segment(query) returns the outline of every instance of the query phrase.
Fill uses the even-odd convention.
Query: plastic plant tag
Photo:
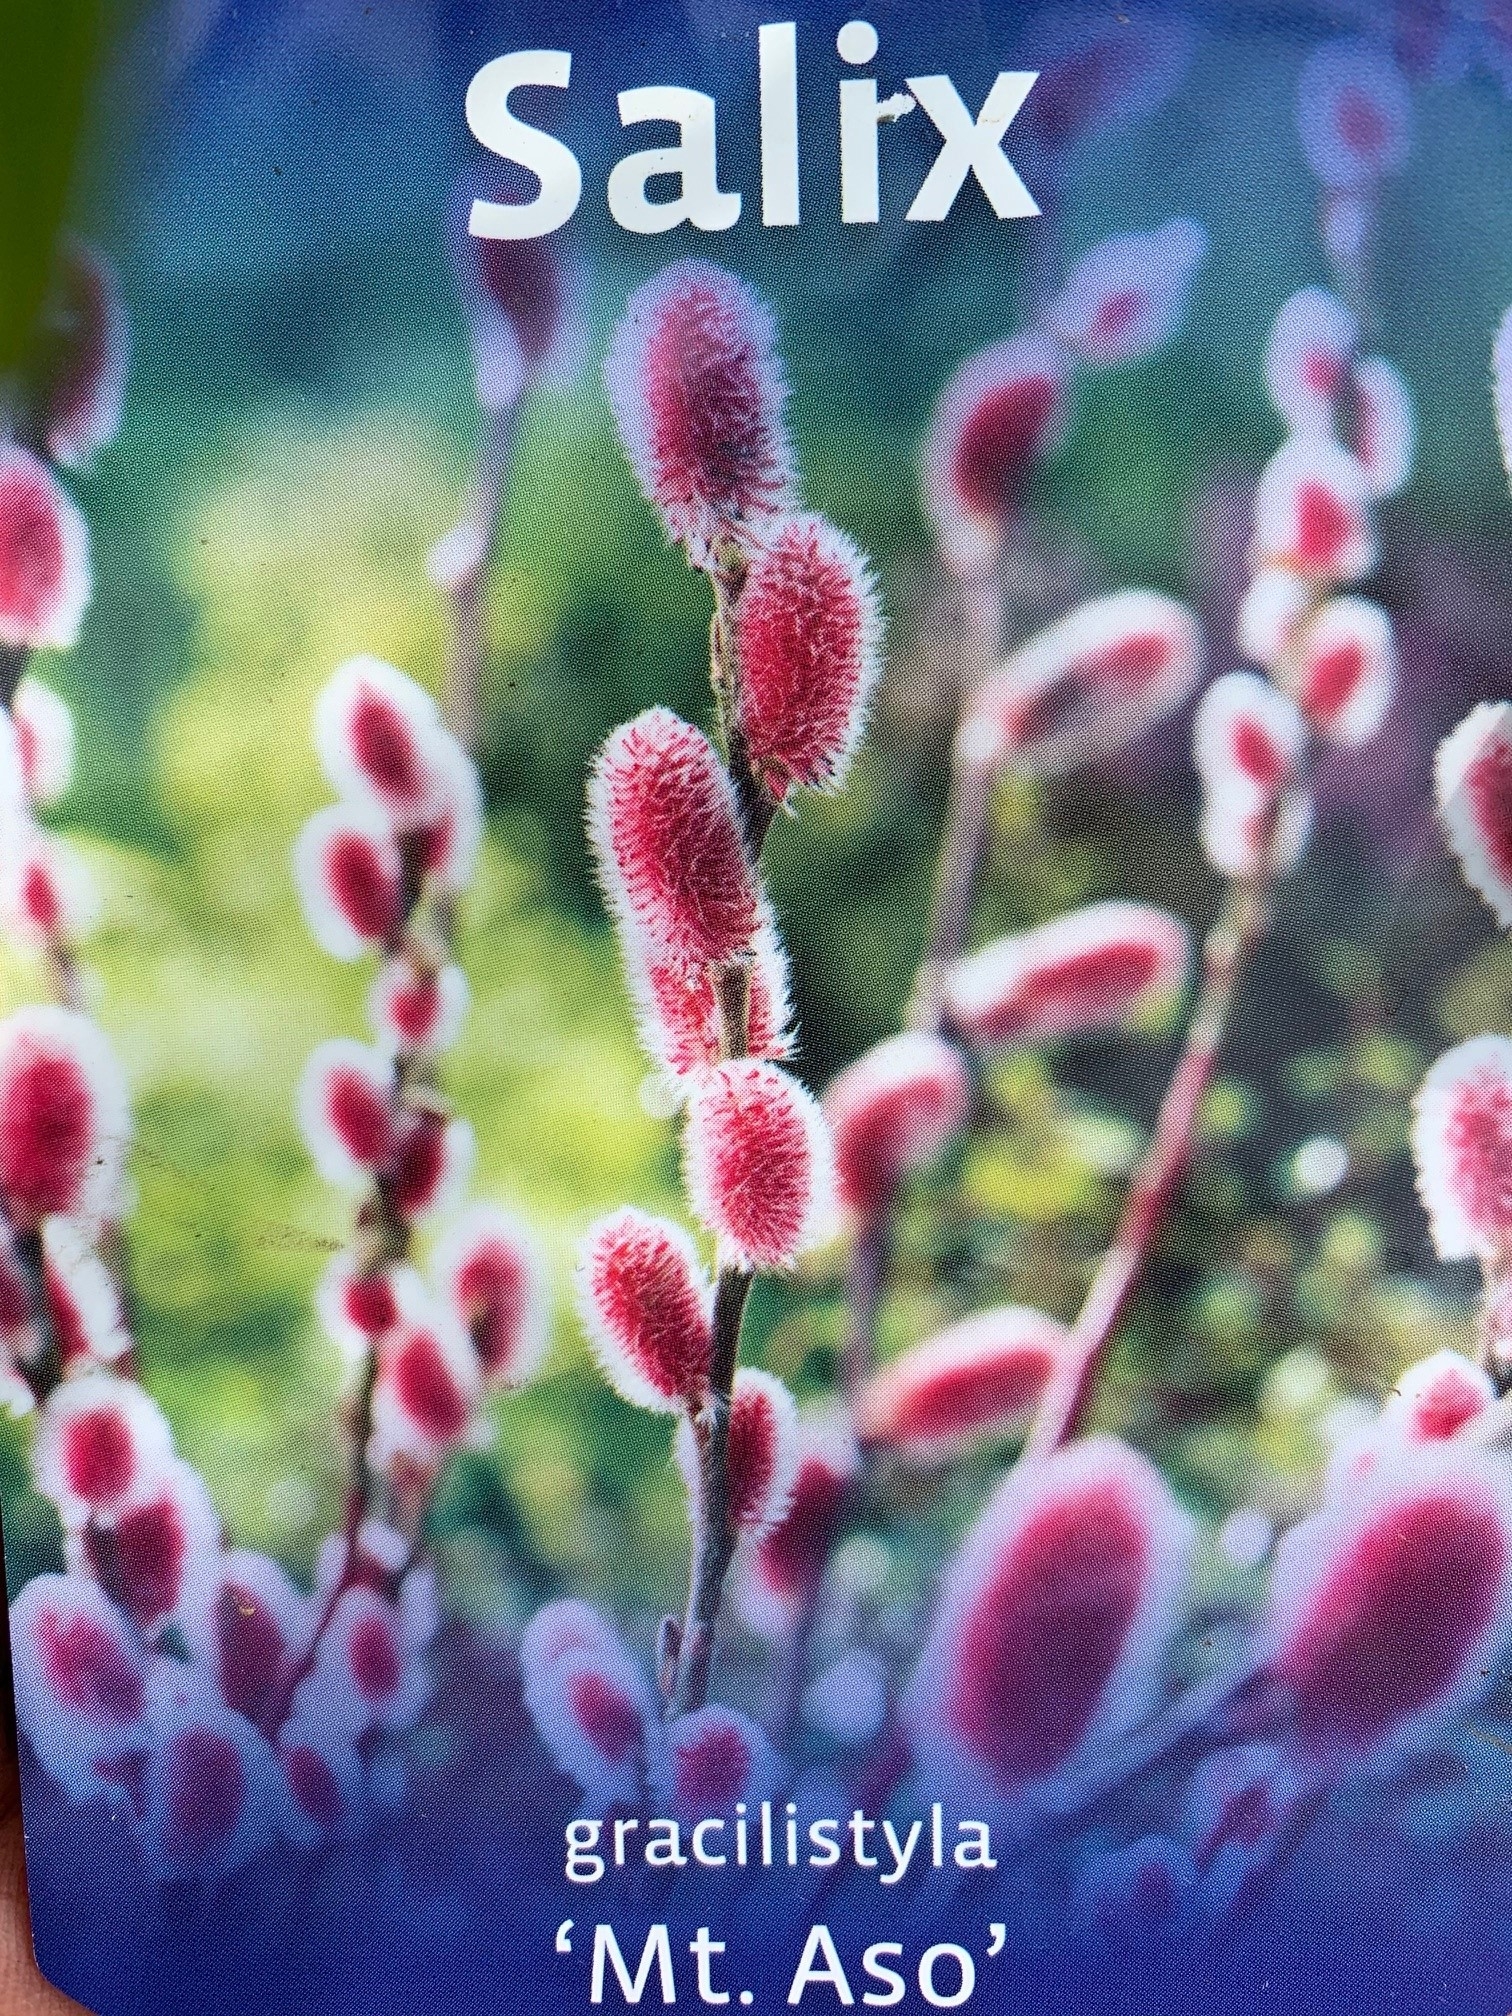
[[[70,1996],[100,2016],[365,2016],[647,2009],[1507,2014],[1512,1955],[1512,739],[1512,28],[1494,5],[918,5],[779,18],[739,5],[146,1],[104,49],[77,139],[39,145],[0,307],[0,1488],[26,1881],[38,1972],[0,1907],[0,1975],[38,2013]]]

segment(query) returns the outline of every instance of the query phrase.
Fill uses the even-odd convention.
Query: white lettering
[[[862,2003],[872,2007],[891,2007],[901,2001],[906,1991],[906,1984],[903,1976],[882,1963],[883,1956],[901,1959],[904,1948],[899,1942],[877,1942],[867,1948],[863,1956],[863,1968],[868,1977],[882,1984],[887,1993],[878,1993],[870,1990],[863,1994]]]
[[[689,1951],[695,1956],[699,1998],[704,2004],[719,2005],[727,2004],[731,2000],[729,1991],[715,1990],[712,1979],[712,1958],[726,1951],[726,1942],[712,1940],[710,1927],[702,1926],[689,1946]]]
[[[876,223],[880,217],[880,203],[877,132],[879,124],[898,120],[913,109],[915,101],[908,93],[896,93],[879,105],[875,79],[846,80],[840,84],[840,145],[842,221],[849,223]],[[868,21],[854,20],[844,25],[837,36],[837,49],[843,61],[855,65],[870,63],[878,51],[877,29]]]
[[[787,1997],[790,2007],[799,2004],[809,1985],[827,1985],[833,1987],[840,2004],[853,2007],[855,1999],[839,1955],[827,1926],[817,1923],[811,1928]],[[822,1957],[824,1964],[822,1968],[818,1964]]]
[[[965,2003],[974,1991],[976,1979],[974,1961],[967,1950],[956,1944],[946,1942],[930,1946],[921,1957],[918,1970],[918,1980],[920,1991],[926,2003],[936,2008],[956,2008]],[[935,1981],[935,1969],[941,1960],[952,1962],[958,1971],[958,1982],[954,1992],[947,1995],[938,1988]]]
[[[672,1818],[658,1817],[648,1820],[644,1860],[649,1867],[685,1867],[688,1857],[681,1852],[681,1836],[679,1823]]]
[[[649,1981],[653,1961],[657,1964],[662,2004],[673,2004],[676,1998],[668,1926],[664,1923],[650,1926],[633,1981],[611,1925],[601,1923],[596,1925],[590,1989],[590,2003],[599,2004],[604,2000],[605,1958],[613,1968],[623,1999],[630,2004],[639,2004]]]
[[[475,138],[488,150],[533,172],[541,186],[535,199],[524,203],[502,203],[475,199],[470,209],[469,232],[476,237],[510,240],[544,236],[564,225],[576,211],[581,197],[582,177],[579,160],[563,142],[514,116],[507,103],[512,90],[524,85],[567,89],[573,60],[569,52],[553,50],[524,50],[495,59],[481,68],[470,81],[465,100],[466,121]]]
[[[725,231],[739,220],[742,199],[738,192],[722,192],[718,185],[715,99],[704,93],[673,86],[649,86],[619,92],[618,103],[622,127],[656,120],[678,124],[682,136],[676,146],[647,149],[626,156],[616,163],[608,179],[608,205],[616,222],[636,235],[658,235],[689,221],[698,231]],[[647,181],[661,175],[678,176],[680,194],[664,201],[652,201],[646,194]]]
[[[1001,141],[1038,78],[1035,72],[999,73],[975,122],[950,78],[941,74],[907,79],[908,87],[945,142],[907,214],[909,221],[943,221],[969,174],[974,175],[996,214],[1000,218],[1037,216],[1040,208],[1001,150]]]
[[[799,115],[795,22],[763,24],[758,31],[763,225],[774,227],[798,226],[800,220]]]
[[[916,1819],[909,1829],[905,1842],[900,1843],[891,1820],[882,1821],[883,1834],[894,1859],[893,1871],[880,1875],[879,1881],[886,1886],[898,1883],[907,1871],[923,1830],[923,1822]]]

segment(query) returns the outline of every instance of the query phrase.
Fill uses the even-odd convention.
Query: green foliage
[[[307,1564],[313,1543],[335,1520],[340,1452],[333,1418],[339,1370],[312,1317],[311,1290],[349,1228],[350,1205],[314,1175],[294,1124],[293,1091],[307,1051],[330,1034],[364,1035],[368,969],[335,964],[310,942],[291,886],[289,847],[303,819],[330,795],[309,744],[310,705],[335,663],[356,649],[372,650],[434,681],[443,643],[441,599],[424,585],[417,559],[444,524],[452,500],[420,479],[445,474],[445,450],[401,415],[315,432],[260,418],[219,486],[181,500],[164,532],[178,592],[197,609],[191,678],[165,698],[152,724],[147,785],[165,844],[156,852],[87,839],[83,847],[102,886],[105,924],[88,949],[99,987],[98,1013],[123,1056],[137,1106],[131,1263],[146,1381],[169,1411],[186,1454],[206,1471],[232,1534]],[[474,992],[467,1032],[449,1064],[449,1087],[479,1135],[478,1191],[516,1204],[540,1229],[551,1252],[559,1306],[557,1371],[536,1396],[500,1403],[500,1490],[450,1495],[441,1518],[507,1527],[497,1508],[515,1504],[531,1548],[560,1562],[589,1554],[594,1526],[637,1517],[637,1423],[586,1367],[565,1291],[571,1247],[588,1216],[628,1196],[668,1204],[674,1175],[668,1131],[639,1108],[640,1071],[606,930],[552,908],[533,863],[495,837],[462,914],[462,950]],[[10,999],[36,993],[40,976],[9,963],[3,978]]]

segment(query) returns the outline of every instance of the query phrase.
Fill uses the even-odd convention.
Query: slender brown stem
[[[938,1025],[939,983],[944,967],[964,953],[977,888],[990,837],[991,813],[997,777],[996,767],[964,756],[957,742],[953,752],[949,794],[936,872],[926,955],[916,985],[910,1020],[913,1027],[934,1028]],[[1005,577],[1024,535],[1020,524],[1006,531],[999,576],[969,583],[965,590],[968,656],[966,692],[962,696],[961,719],[965,718],[972,688],[1002,660],[1005,623]]]
[[[935,890],[928,947],[913,1015],[916,1026],[932,1026],[938,1015],[938,987],[929,982],[964,951],[976,890],[988,844],[996,774],[990,766],[957,760],[954,766]]]
[[[19,1367],[40,1406],[61,1380],[63,1369],[61,1348],[46,1289],[44,1252],[40,1228],[15,1229],[9,1226],[8,1215],[0,1210],[0,1219],[8,1226],[10,1251],[25,1281],[31,1320],[37,1334],[37,1348],[30,1360]]]
[[[852,1246],[847,1273],[846,1296],[848,1326],[841,1361],[841,1385],[848,1406],[853,1411],[861,1390],[873,1368],[875,1357],[875,1332],[891,1266],[894,1231],[894,1214],[891,1201],[873,1214],[858,1228]]]
[[[1340,200],[1326,192],[1320,196],[1317,213],[1320,239],[1330,263],[1336,291],[1357,319],[1363,334],[1369,330],[1373,317],[1371,258],[1373,237],[1378,221],[1378,212],[1373,201],[1362,194],[1354,197],[1354,201],[1367,207],[1360,245],[1354,257],[1342,259],[1327,227],[1327,214],[1330,203]]]
[[[62,1365],[47,1295],[40,1234],[33,1231],[21,1233],[12,1232],[11,1246],[26,1278],[33,1323],[39,1332],[39,1350],[34,1364],[24,1372],[40,1403],[62,1375]],[[59,944],[49,949],[56,995],[64,1005],[77,1010],[84,1006],[81,975],[72,950]],[[28,647],[0,647],[0,707],[9,713],[32,654]]]
[[[451,631],[447,661],[444,712],[449,727],[469,753],[478,749],[482,725],[484,673],[484,594],[501,529],[518,429],[518,402],[494,411],[482,441],[467,523],[475,536],[475,552],[459,572],[451,591]]]
[[[783,1643],[767,1721],[769,1732],[779,1750],[786,1753],[796,1729],[808,1672],[809,1656],[819,1612],[823,1578],[821,1574],[803,1596]]]
[[[31,654],[29,648],[22,646],[0,647],[0,702],[7,710],[11,707],[21,680],[25,673]]]
[[[757,777],[751,767],[744,738],[738,727],[732,724],[726,738],[728,765],[735,787],[746,843],[754,861],[759,858],[768,832],[779,808],[778,804]]]
[[[349,1470],[345,1499],[343,1533],[344,1557],[340,1574],[336,1577],[324,1603],[306,1651],[285,1675],[264,1718],[265,1733],[274,1737],[288,1716],[297,1690],[316,1666],[319,1650],[340,1598],[353,1583],[361,1530],[371,1508],[373,1477],[367,1454],[372,1434],[374,1397],[377,1374],[377,1353],[370,1348],[363,1362],[362,1377],[351,1408]]]
[[[706,1700],[723,1588],[734,1550],[735,1532],[729,1516],[727,1464],[731,1390],[738,1361],[743,1316],[753,1277],[746,1270],[727,1265],[721,1269],[716,1285],[709,1398],[702,1416],[693,1424],[699,1452],[700,1499],[689,1592],[671,1709],[677,1715],[702,1707]]]
[[[728,770],[735,789],[745,840],[752,862],[758,861],[779,805],[755,771],[738,718],[738,653],[734,623],[735,609],[746,575],[746,559],[733,547],[708,572],[714,603],[710,626],[710,672],[720,735],[724,744]]]
[[[375,1482],[369,1458],[378,1367],[377,1347],[370,1343],[363,1357],[357,1389],[352,1398],[348,1420],[348,1476],[344,1504],[342,1564],[321,1611],[307,1649],[280,1686],[266,1718],[267,1733],[275,1734],[288,1714],[298,1685],[315,1667],[322,1642],[340,1598],[356,1579],[361,1529],[372,1508]],[[359,1272],[369,1275],[407,1256],[410,1244],[409,1230],[395,1208],[381,1179],[359,1211],[353,1249]],[[400,1067],[396,1064],[396,1084],[403,1085]]]
[[[891,1199],[858,1229],[851,1247],[846,1284],[847,1330],[840,1363],[841,1388],[850,1414],[854,1418],[860,1393],[874,1366],[876,1327],[890,1271],[895,1221]],[[824,1594],[826,1560],[803,1594],[786,1634],[768,1716],[769,1727],[779,1748],[786,1749],[794,1729],[807,1674],[808,1656]],[[835,1524],[837,1533],[847,1525],[857,1493],[854,1485]]]
[[[372,1508],[376,1483],[369,1458],[378,1367],[376,1344],[368,1344],[347,1422],[349,1443],[343,1531],[344,1561],[324,1604],[306,1652],[280,1686],[267,1719],[268,1734],[275,1734],[288,1714],[297,1686],[314,1669],[322,1642],[340,1598],[357,1577],[361,1528]],[[412,1242],[410,1228],[395,1203],[390,1183],[379,1175],[358,1209],[351,1248],[357,1273],[366,1278],[408,1257]],[[417,959],[424,959],[438,947],[448,957],[452,946],[453,918],[450,904],[434,904],[436,945],[426,944],[419,916],[425,891],[417,854],[409,846],[400,851],[403,864],[403,919],[395,938],[397,948],[413,946]],[[396,1101],[416,1108],[435,1101],[434,1088],[413,1071],[414,1056],[400,1051],[393,1064],[393,1094]],[[416,1556],[428,1509],[428,1494],[414,1507],[411,1562]]]
[[[943,990],[947,969],[965,950],[977,887],[989,842],[997,773],[992,767],[956,758],[953,769],[937,868],[927,951],[916,977],[907,1019],[910,1028],[940,1034],[944,1025]],[[875,1361],[875,1332],[891,1266],[895,1213],[891,1197],[856,1233],[847,1279],[848,1330],[842,1358],[842,1382],[847,1400],[852,1403]]]
[[[1083,1825],[1087,1815],[1122,1792],[1156,1763],[1164,1763],[1194,1747],[1205,1750],[1240,1733],[1247,1739],[1270,1733],[1281,1711],[1278,1701],[1262,1721],[1246,1709],[1249,1701],[1266,1683],[1265,1669],[1251,1658],[1230,1671],[1196,1684],[1125,1741],[1118,1749],[1068,1781],[1058,1809],[1070,1824]]]
[[[1507,1334],[1508,1317],[1512,1312],[1512,1262],[1505,1253],[1481,1261],[1482,1292],[1476,1327],[1476,1360],[1493,1378],[1500,1393],[1506,1394],[1509,1384],[1509,1352],[1512,1348],[1512,1340]]]
[[[1228,1028],[1239,980],[1253,949],[1269,925],[1270,878],[1263,874],[1230,883],[1221,914],[1206,941],[1202,981],[1185,1042],[1164,1096],[1149,1145],[1131,1184],[1113,1239],[1096,1272],[1055,1375],[1047,1387],[1025,1448],[1025,1461],[1045,1457],[1078,1431],[1109,1347],[1148,1262],[1155,1243],[1182,1184],[1194,1148],[1199,1117]]]
[[[367,1459],[367,1451],[372,1432],[374,1396],[376,1385],[376,1354],[369,1352],[352,1411],[352,1440],[348,1483],[345,1505],[345,1534],[350,1552],[354,1549],[371,1501],[372,1478]]]
[[[58,938],[48,948],[48,962],[52,976],[54,994],[62,1005],[76,1012],[86,1012],[86,1000],[83,975],[78,959],[72,947]]]
[[[501,529],[518,428],[518,401],[494,411],[482,439],[468,520],[475,536],[475,549],[457,575],[451,590],[451,623],[443,710],[448,726],[469,755],[475,755],[481,738],[484,658],[483,621],[484,592]],[[345,1497],[344,1562],[324,1605],[307,1652],[280,1689],[268,1727],[274,1733],[287,1714],[296,1688],[314,1666],[337,1603],[356,1575],[361,1528],[372,1507],[375,1481],[368,1458],[378,1366],[376,1348],[368,1347],[349,1417],[349,1479]],[[433,897],[429,935],[419,925],[424,889],[424,865],[417,847],[402,846],[402,920],[390,950],[408,950],[416,965],[431,971],[454,950],[455,920],[451,898]],[[353,1249],[359,1273],[370,1274],[407,1257],[411,1242],[409,1229],[396,1208],[387,1185],[379,1178],[358,1212]],[[394,1095],[402,1102],[407,1092],[423,1094],[410,1057],[402,1052],[394,1062]],[[417,1558],[428,1506],[423,1498],[415,1509],[410,1564]]]
[[[676,1690],[678,1662],[682,1643],[682,1623],[675,1615],[663,1615],[658,1631],[655,1658],[655,1675],[658,1694],[664,1702],[670,1702]]]
[[[443,710],[450,729],[470,756],[476,754],[482,730],[484,592],[501,527],[518,426],[518,403],[494,411],[482,442],[468,521],[476,534],[476,550],[459,572],[451,591],[452,619]],[[375,1481],[369,1460],[378,1365],[376,1348],[368,1347],[349,1417],[349,1477],[345,1500],[343,1564],[324,1605],[307,1652],[280,1689],[269,1726],[273,1733],[287,1714],[296,1688],[314,1666],[337,1603],[356,1575],[361,1528],[373,1503]],[[432,972],[454,950],[455,916],[451,899],[433,896],[428,931],[420,915],[425,896],[423,859],[416,845],[402,846],[402,919],[390,950],[406,950],[416,965]],[[407,1257],[411,1242],[409,1228],[396,1208],[388,1186],[380,1177],[359,1210],[353,1246],[358,1272],[368,1275]],[[417,1102],[431,1091],[414,1071],[414,1058],[401,1052],[394,1064],[395,1098]],[[428,1494],[414,1506],[410,1564],[417,1558],[428,1508]]]
[[[747,959],[736,959],[719,968],[715,977],[715,990],[718,1004],[721,1046],[724,1057],[732,1059],[745,1055],[748,1048],[752,969]]]

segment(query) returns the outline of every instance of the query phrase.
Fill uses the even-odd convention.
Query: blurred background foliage
[[[313,1043],[363,1031],[367,972],[331,963],[308,942],[289,881],[289,843],[325,793],[307,736],[312,696],[340,658],[365,649],[439,685],[446,613],[422,559],[460,509],[479,425],[443,226],[469,147],[459,108],[470,68],[519,39],[507,11],[183,3],[118,23],[71,209],[121,264],[136,346],[125,432],[77,491],[93,527],[97,595],[78,651],[40,667],[80,710],[81,779],[64,817],[103,879],[98,1011],[124,1054],[138,1103],[132,1262],[146,1372],[237,1536],[306,1568],[337,1503],[336,1360],[314,1325],[310,1294],[347,1216],[309,1167],[292,1120],[293,1085]],[[1246,1504],[1285,1520],[1311,1497],[1328,1439],[1408,1361],[1468,1335],[1468,1282],[1432,1261],[1405,1151],[1409,1098],[1428,1060],[1453,1037],[1512,1024],[1512,960],[1445,862],[1428,813],[1431,747],[1473,699],[1505,692],[1512,520],[1490,424],[1486,346],[1512,284],[1501,206],[1512,108],[1481,83],[1420,86],[1412,171],[1387,189],[1376,342],[1412,380],[1422,420],[1417,479],[1386,517],[1384,584],[1408,658],[1401,702],[1382,742],[1327,766],[1318,835],[1245,996],[1188,1197],[1115,1353],[1099,1415],[1152,1450],[1213,1524]],[[640,1062],[581,836],[584,764],[611,725],[654,700],[706,714],[705,601],[636,495],[601,394],[596,361],[629,288],[680,244],[633,245],[586,213],[573,228],[589,334],[579,376],[529,401],[489,607],[488,852],[461,931],[475,1002],[447,1081],[480,1136],[478,1191],[513,1202],[542,1229],[558,1288],[555,1355],[538,1386],[499,1405],[497,1448],[458,1464],[435,1515],[461,1603],[496,1618],[559,1579],[648,1611],[667,1606],[683,1570],[684,1518],[663,1424],[620,1405],[588,1367],[567,1287],[574,1241],[593,1214],[624,1200],[676,1210],[675,1131],[640,1103]],[[1017,326],[1024,237],[970,201],[950,226],[847,236],[826,221],[821,167],[801,234],[764,234],[750,217],[711,250],[770,290],[778,310],[807,495],[877,557],[893,651],[870,742],[843,797],[806,803],[769,846],[772,888],[794,958],[805,1072],[815,1084],[899,1021],[921,944],[960,661],[917,494],[916,446],[940,386],[963,355]],[[1290,112],[1299,47],[1275,22],[1216,10],[1181,95],[1151,123],[1083,151],[1057,228],[1070,255],[1111,231],[1194,214],[1213,241],[1185,335],[1153,365],[1082,382],[1072,434],[1034,497],[1041,566],[1022,585],[1025,608],[1048,616],[1089,587],[1146,583],[1200,599],[1226,670],[1236,497],[1278,440],[1259,361],[1279,301],[1323,272]],[[989,1301],[1025,1300],[1069,1316],[1114,1217],[1176,1040],[1169,1029],[998,1068],[987,1124],[906,1206],[885,1349]],[[1185,720],[1095,775],[1002,792],[980,937],[1113,893],[1167,903],[1202,933],[1218,893],[1198,856]],[[843,1326],[837,1254],[758,1288],[750,1351],[811,1395],[827,1389]],[[567,26],[539,8],[531,34],[579,50],[590,193],[611,141],[589,118],[619,83],[698,73],[697,37],[672,27],[626,48],[590,9]],[[865,1579],[915,1588],[986,1487],[1002,1452],[891,1498]],[[963,79],[995,43],[1033,34],[1022,10],[944,8],[883,38],[901,74],[909,37]],[[48,1560],[58,1537],[23,1485],[26,1427],[0,1429],[12,1576]],[[752,188],[750,90],[720,110],[733,180]],[[7,963],[4,999],[35,993],[39,976]]]

